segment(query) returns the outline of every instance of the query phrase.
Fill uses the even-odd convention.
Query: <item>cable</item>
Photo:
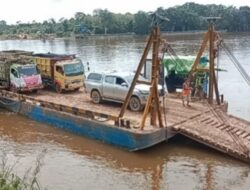
[[[221,45],[222,47],[225,51],[228,56],[235,66],[236,68],[242,76],[243,78],[250,87],[250,78],[248,74],[239,62],[236,57],[232,54],[230,50],[224,42]]]

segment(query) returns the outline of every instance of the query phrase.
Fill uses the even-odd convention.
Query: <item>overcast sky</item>
[[[185,3],[192,1],[185,0],[0,0],[1,4],[0,9],[0,20],[5,20],[8,24],[12,24],[18,21],[25,22],[30,22],[34,20],[41,22],[50,18],[54,18],[57,20],[63,17],[68,18],[73,17],[75,12],[82,12],[92,14],[93,10],[98,8],[105,9],[105,8],[112,12],[119,13],[127,13],[125,12],[135,13],[140,10],[147,11],[153,11],[160,7],[166,8],[177,5],[181,5]],[[227,5],[227,6],[232,5],[237,7],[245,5],[250,6],[250,0],[194,0],[191,2],[195,2],[201,4],[211,4],[211,3]]]

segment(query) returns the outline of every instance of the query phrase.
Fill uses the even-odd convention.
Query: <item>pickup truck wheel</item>
[[[101,98],[100,94],[97,90],[93,90],[91,93],[91,98],[94,103],[99,104],[101,102]]]
[[[57,93],[62,93],[62,90],[59,84],[58,83],[55,85],[55,89]]]
[[[137,112],[135,111],[140,111],[142,107],[141,103],[138,97],[134,96],[132,96],[129,102],[129,107],[131,110]]]

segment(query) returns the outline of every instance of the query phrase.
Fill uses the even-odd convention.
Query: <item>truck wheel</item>
[[[141,110],[142,106],[140,101],[138,97],[134,96],[132,96],[129,102],[129,107],[131,110],[136,112]]]
[[[101,98],[100,94],[97,90],[93,90],[91,93],[91,98],[94,103],[99,104],[101,102]]]
[[[80,88],[76,88],[76,89],[73,90],[75,91],[79,91]]]
[[[18,93],[18,91],[16,87],[12,85],[11,84],[10,90],[11,92]]]
[[[55,89],[57,93],[62,93],[62,90],[59,84],[57,83],[56,82]]]

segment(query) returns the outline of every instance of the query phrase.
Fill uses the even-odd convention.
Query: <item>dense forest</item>
[[[147,34],[150,29],[152,21],[152,17],[150,13],[142,11],[140,11],[134,14],[129,13],[123,14],[112,13],[106,9],[95,9],[92,15],[81,12],[76,12],[73,18],[67,19],[62,17],[59,21],[56,21],[52,18],[41,23],[34,21],[31,23],[22,23],[20,21],[13,25],[9,25],[3,20],[0,21],[0,35],[3,36],[12,38],[16,36],[24,35],[36,37],[50,36],[65,37],[73,35],[98,34],[119,34],[123,33],[138,34]],[[159,7],[156,11],[157,14],[169,19],[169,21],[161,24],[161,30],[169,32],[179,32],[201,30],[206,30],[207,26],[206,20],[203,18],[211,16],[221,17],[221,20],[217,21],[217,26],[215,27],[219,30],[226,30],[232,32],[243,32],[250,31],[250,7],[246,6],[237,8],[233,6],[227,6],[211,4],[207,5],[203,5],[194,3],[186,3],[180,6],[171,7],[166,9]]]

